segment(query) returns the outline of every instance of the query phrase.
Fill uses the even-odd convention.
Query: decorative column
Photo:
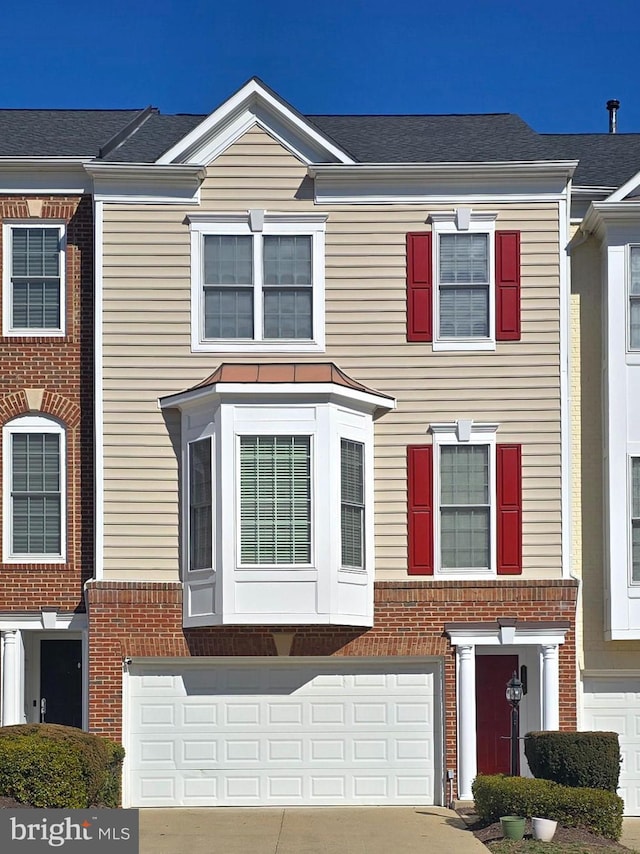
[[[477,772],[476,711],[475,670],[475,649],[473,645],[461,645],[456,648],[458,663],[458,739],[457,745],[458,753],[458,799],[463,800],[472,800],[471,786]]]
[[[559,730],[559,646],[555,644],[544,644],[542,648],[542,730]]]
[[[20,723],[18,715],[18,663],[17,630],[7,630],[2,632],[2,726],[14,725]]]

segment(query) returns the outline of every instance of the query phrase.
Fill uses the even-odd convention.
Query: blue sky
[[[29,3],[3,3],[0,61],[0,107],[127,108],[153,104],[165,112],[208,113],[252,75],[257,75],[303,113],[429,113],[516,112],[540,132],[606,132],[607,126],[606,100],[620,99],[619,131],[640,132],[640,89],[638,85],[638,39],[640,11],[639,0],[455,0],[318,0],[312,3],[287,0],[111,0],[107,3],[72,0],[33,0]]]

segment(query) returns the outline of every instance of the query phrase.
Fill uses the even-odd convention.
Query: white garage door
[[[625,815],[636,816],[640,815],[640,679],[612,679],[584,679],[584,718],[583,729],[588,730],[614,731],[620,735],[620,745],[623,762],[621,766],[619,794],[625,801]]]
[[[134,664],[125,678],[129,725],[127,739],[127,801],[133,806],[409,804],[431,804],[438,800],[441,775],[437,769],[441,748],[437,734],[441,719],[438,702],[439,666],[433,662],[400,663],[390,660],[324,659],[317,663],[308,660],[228,659],[163,664]]]

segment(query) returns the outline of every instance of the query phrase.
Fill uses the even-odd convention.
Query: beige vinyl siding
[[[558,205],[551,203],[476,206],[498,212],[497,228],[522,230],[523,341],[497,344],[497,352],[461,353],[433,352],[430,344],[406,343],[405,232],[426,230],[428,213],[452,206],[396,205],[314,206],[305,167],[263,131],[254,128],[238,141],[210,167],[201,194],[201,209],[219,212],[261,207],[279,211],[321,210],[328,213],[326,240],[326,353],[303,356],[247,353],[245,361],[333,361],[354,378],[397,399],[398,409],[376,422],[376,562],[378,579],[406,579],[406,445],[429,441],[428,423],[466,418],[499,423],[498,441],[523,443],[525,577],[560,577],[560,462]],[[104,327],[105,571],[111,578],[175,578],[178,570],[178,491],[176,454],[156,398],[191,387],[212,372],[222,361],[241,361],[236,355],[190,353],[190,238],[184,210],[178,206],[104,205]]]

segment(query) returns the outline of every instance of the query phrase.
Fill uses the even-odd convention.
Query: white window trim
[[[242,353],[294,353],[325,352],[325,235],[327,215],[314,213],[279,213],[260,210],[253,210],[239,214],[188,214],[191,233],[191,352]],[[252,340],[206,340],[203,336],[204,317],[203,294],[203,248],[205,235],[287,235],[312,237],[312,309],[313,337],[311,341],[284,339],[280,342],[258,338]],[[262,287],[254,281],[254,320],[262,329]],[[260,254],[254,240],[254,259]],[[261,270],[261,261],[253,266],[255,271]]]
[[[632,243],[625,246],[625,290],[626,302],[625,306],[626,330],[626,352],[637,358],[640,354],[640,347],[631,347],[631,303],[632,299],[631,290],[631,253],[632,249],[637,249],[640,253],[640,244]],[[640,301],[640,296],[632,298]]]
[[[38,220],[32,219],[24,221],[12,221],[3,223],[3,255],[2,259],[3,269],[3,279],[2,283],[3,297],[2,302],[3,324],[2,334],[6,337],[62,337],[66,335],[66,230],[65,223],[51,219]],[[13,308],[12,261],[13,231],[17,229],[32,229],[34,228],[56,228],[59,233],[59,256],[60,284],[59,289],[60,327],[56,329],[38,328],[14,328],[12,324]]]
[[[492,423],[481,423],[462,419],[452,423],[431,424],[429,428],[433,436],[434,456],[433,466],[434,574],[452,580],[468,580],[492,578],[497,576],[497,498],[496,475],[496,433],[499,425]],[[489,547],[490,565],[487,569],[467,568],[444,569],[441,565],[440,496],[440,448],[445,446],[480,445],[488,447],[489,455],[489,497],[490,513],[489,532],[490,542]]]
[[[474,211],[469,208],[458,208],[453,212],[432,213],[429,218],[431,222],[434,237],[433,242],[433,351],[490,351],[496,349],[495,326],[496,301],[495,296],[495,222],[498,214],[484,211]],[[439,258],[440,236],[444,234],[460,234],[462,233],[486,234],[488,238],[489,280],[488,286],[489,294],[489,336],[485,338],[440,338],[440,301]]]
[[[64,428],[58,421],[42,416],[23,416],[8,422],[3,428],[3,458],[5,462],[3,469],[3,562],[9,564],[61,564],[66,562],[66,433]],[[13,435],[20,433],[56,433],[60,439],[60,492],[61,512],[60,516],[61,536],[61,553],[57,555],[51,554],[12,554],[11,549],[13,523],[11,494],[12,468],[11,439]]]

